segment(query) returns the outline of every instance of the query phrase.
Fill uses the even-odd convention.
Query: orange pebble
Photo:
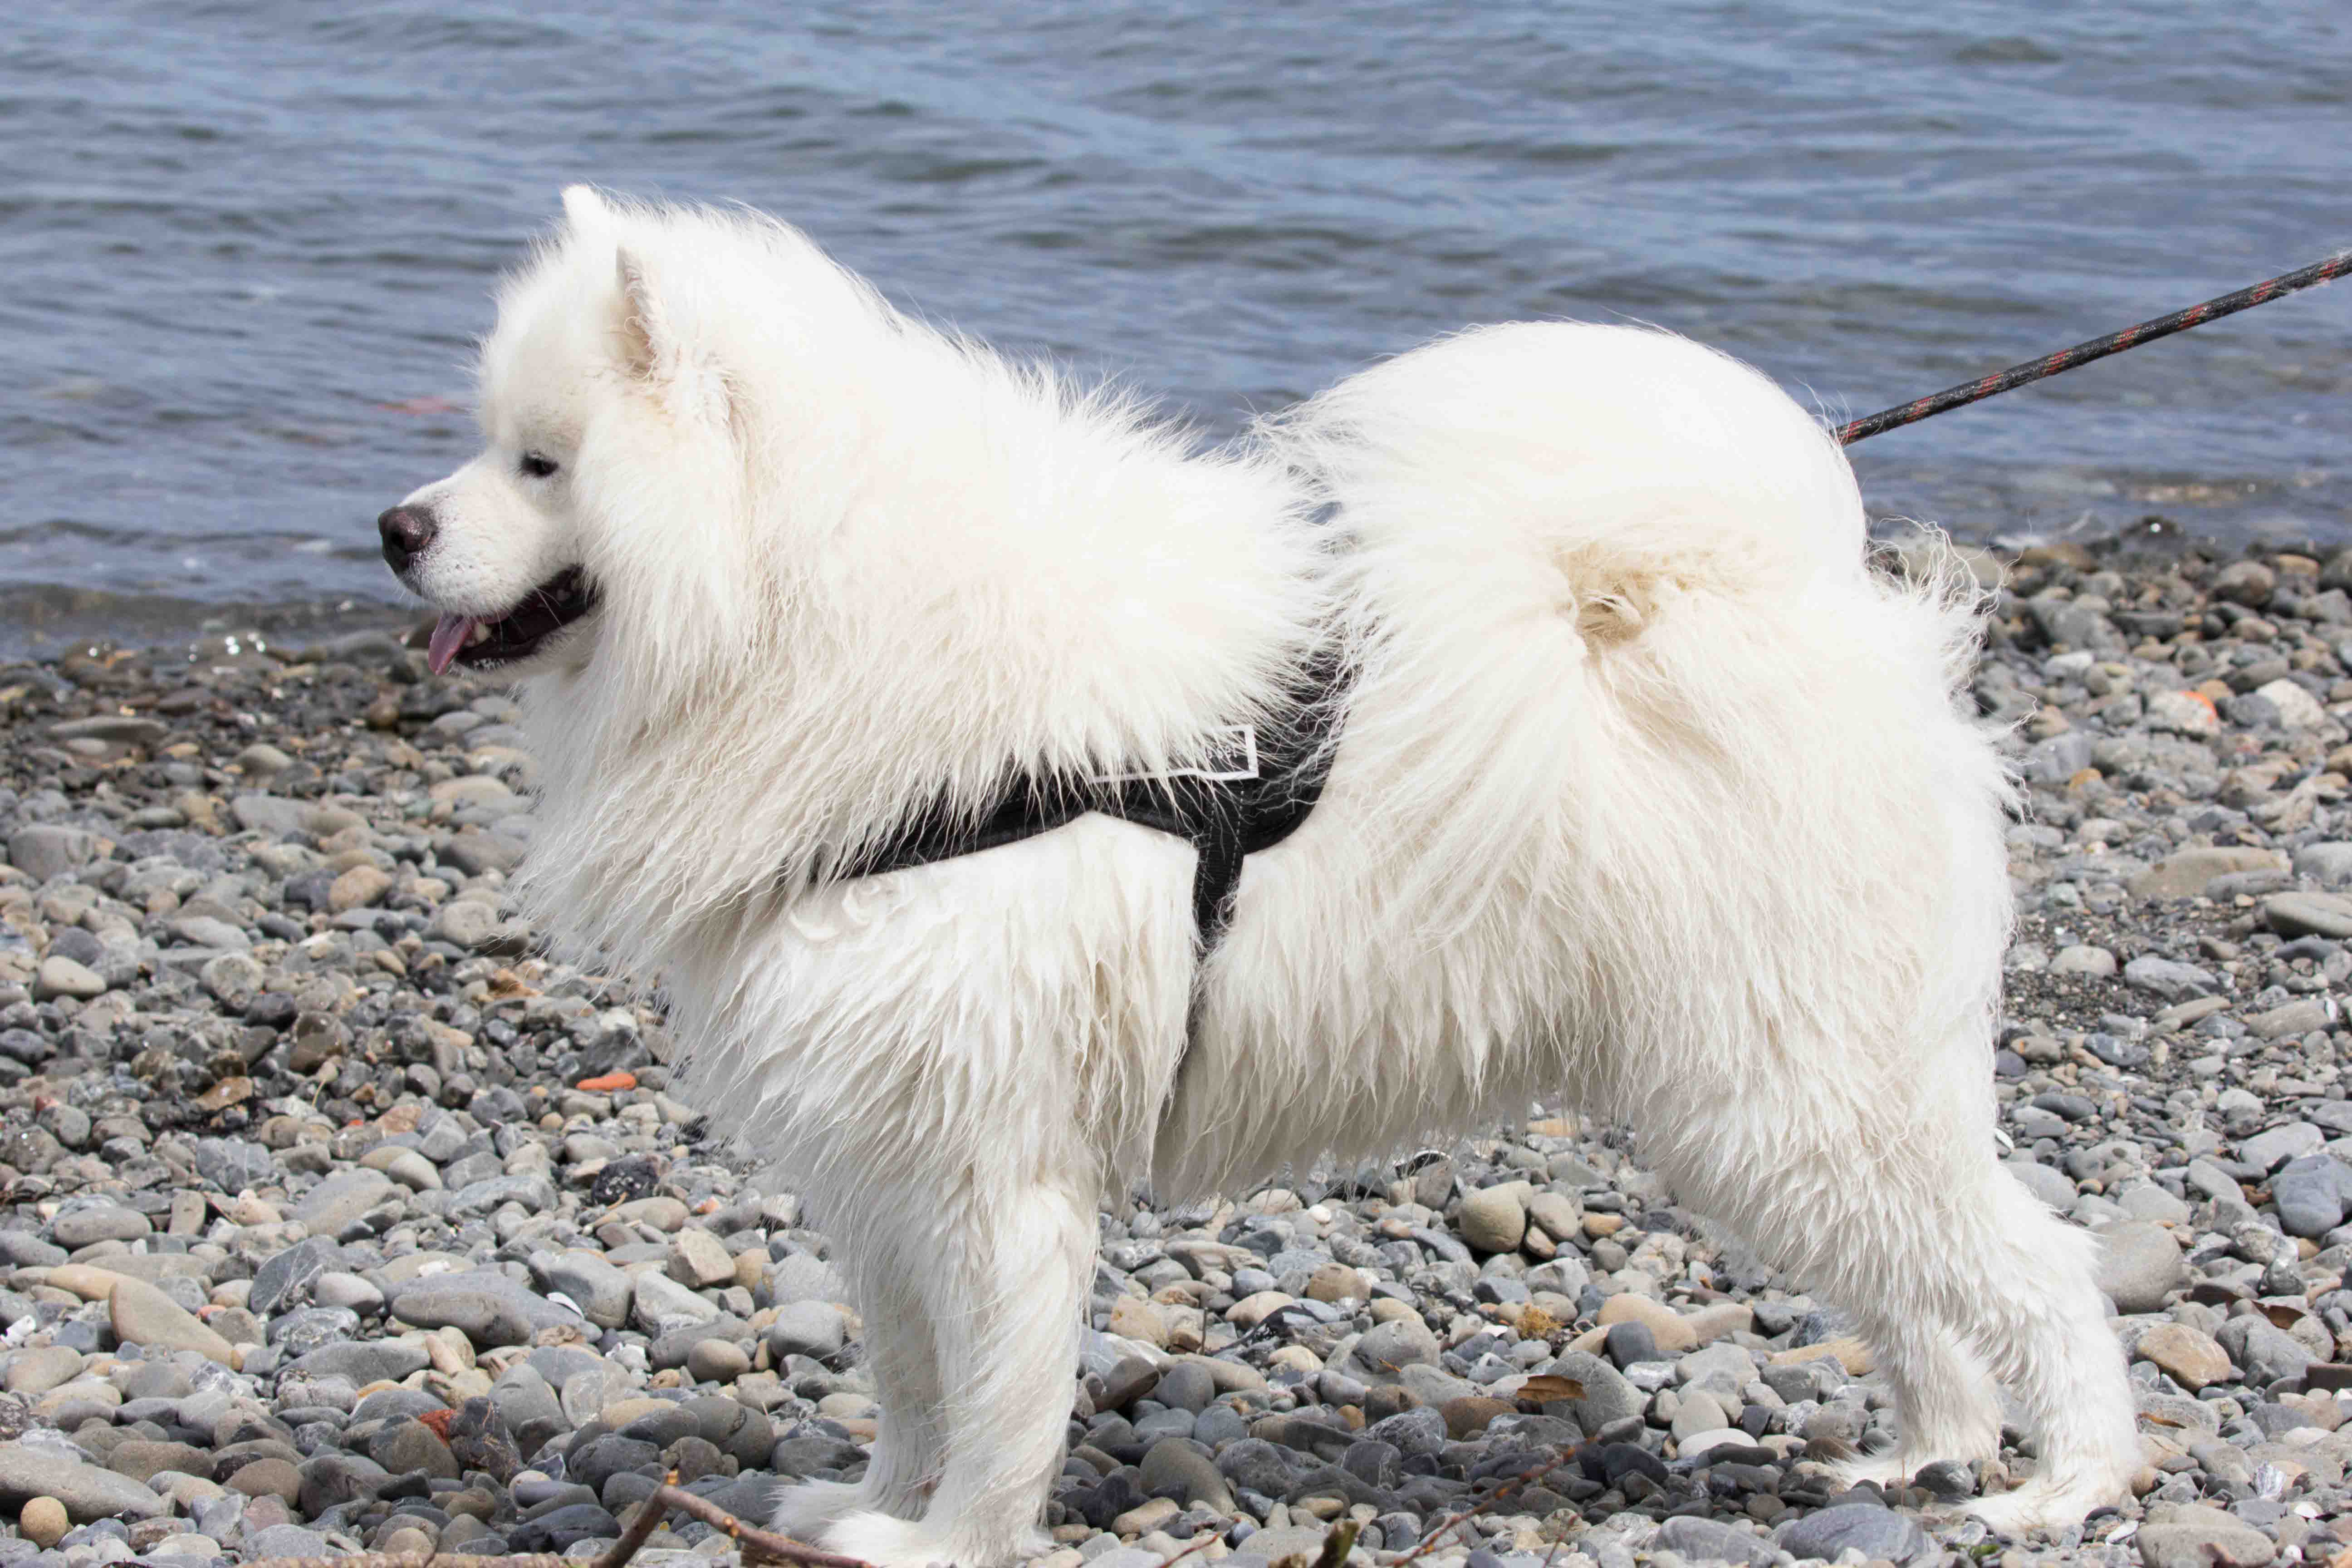
[[[637,1079],[634,1074],[626,1071],[617,1071],[610,1074],[581,1080],[575,1087],[581,1090],[590,1092],[617,1092],[637,1088]]]

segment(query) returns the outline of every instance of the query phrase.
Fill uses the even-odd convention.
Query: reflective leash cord
[[[2352,250],[2347,250],[2302,268],[2181,310],[1865,416],[1836,427],[1832,433],[1842,446],[1958,407],[2305,289],[2352,273]]]

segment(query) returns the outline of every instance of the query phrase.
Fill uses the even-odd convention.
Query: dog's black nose
[[[383,557],[395,574],[404,573],[414,558],[429,547],[436,531],[435,518],[426,508],[403,504],[383,511],[378,520]]]

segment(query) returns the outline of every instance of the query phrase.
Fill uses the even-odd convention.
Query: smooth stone
[[[334,878],[328,889],[328,908],[331,913],[338,914],[379,903],[395,884],[393,876],[371,862],[352,867]]]
[[[2152,1363],[2192,1394],[2209,1385],[2227,1382],[2231,1370],[2228,1355],[2210,1335],[2186,1324],[2167,1321],[2153,1324],[2139,1336],[2135,1354]]]
[[[2317,997],[2306,997],[2255,1015],[2247,1020],[2249,1030],[2260,1039],[2273,1040],[2329,1029],[2337,1022],[2338,1015],[2330,1002]]]
[[[671,1239],[665,1265],[669,1278],[692,1289],[704,1289],[732,1282],[735,1264],[717,1237],[707,1230],[690,1226],[678,1231]]]
[[[107,982],[95,972],[73,959],[62,956],[47,956],[41,960],[37,969],[34,994],[37,1001],[62,997],[89,1001],[101,995],[108,990]]]
[[[58,1499],[41,1495],[25,1502],[19,1516],[19,1531],[25,1538],[44,1550],[55,1546],[70,1527],[71,1522],[68,1510]]]
[[[2294,871],[2296,876],[2316,881],[2325,889],[2339,889],[2352,884],[2352,842],[2326,841],[2305,845],[2294,853]]]
[[[344,1309],[366,1318],[384,1310],[385,1299],[382,1291],[361,1276],[339,1270],[329,1270],[319,1275],[312,1286],[312,1299],[318,1306]]]
[[[751,1370],[751,1358],[740,1346],[726,1339],[710,1339],[697,1342],[687,1352],[687,1368],[695,1382],[731,1383]]]
[[[2109,978],[2115,975],[2118,966],[2115,954],[2108,949],[2095,945],[2077,944],[2063,948],[2052,962],[2049,971],[2055,974],[2069,974],[2098,979]]]
[[[1819,1558],[1834,1561],[1846,1550],[1857,1551],[1866,1559],[1883,1559],[1902,1564],[1927,1554],[1932,1548],[1916,1520],[1875,1504],[1850,1503],[1825,1508],[1780,1527],[1775,1539],[1780,1548],[1799,1558]]]
[[[2004,1162],[2004,1167],[2038,1199],[2046,1205],[2063,1213],[2072,1208],[2080,1194],[2075,1182],[2055,1167],[2042,1164],[2021,1154]]]
[[[362,1168],[341,1169],[331,1173],[293,1206],[288,1217],[301,1224],[318,1237],[339,1237],[358,1226],[364,1216],[383,1204],[400,1195],[401,1190],[383,1173]]]
[[[0,1379],[0,1390],[35,1398],[78,1377],[86,1360],[82,1352],[68,1346],[54,1345],[16,1351],[9,1356],[5,1379]]]
[[[106,1457],[107,1468],[146,1484],[160,1473],[170,1472],[199,1476],[209,1480],[214,1468],[211,1457],[204,1450],[185,1442],[154,1441],[136,1438],[116,1444]]]
[[[2315,1152],[2326,1140],[2320,1129],[2306,1121],[2294,1121],[2279,1126],[2243,1141],[2240,1147],[2240,1161],[2266,1173],[2289,1161]]]
[[[471,1273],[425,1277],[394,1292],[388,1300],[389,1310],[401,1321],[426,1329],[455,1328],[463,1333],[477,1351],[530,1343],[535,1331],[529,1305],[520,1299],[525,1293],[502,1277]],[[543,1303],[551,1312],[562,1312],[551,1303]]]
[[[2290,939],[2305,935],[2315,935],[2340,940],[2352,936],[2352,900],[2335,894],[2313,892],[2290,892],[2274,895],[2263,900],[2262,909],[2264,921],[2272,931]]]
[[[2253,694],[2268,700],[2278,712],[2280,724],[2290,731],[2317,728],[2329,721],[2326,710],[2316,698],[2293,680],[2282,678],[2258,687]]]
[[[779,1359],[789,1354],[797,1354],[825,1361],[838,1354],[845,1342],[846,1324],[841,1313],[829,1304],[804,1300],[779,1309],[767,1332],[767,1343],[771,1355]]]
[[[2095,1277],[2100,1289],[2114,1302],[2118,1312],[2128,1315],[2161,1310],[2169,1293],[2186,1282],[2187,1266],[2171,1231],[2146,1222],[2126,1221],[2112,1225],[2094,1235],[2098,1245]]]
[[[1279,1563],[1287,1558],[1298,1557],[1309,1563],[1316,1563],[1328,1531],[1323,1526],[1290,1524],[1260,1531],[1247,1538],[1243,1546],[1248,1554],[1267,1563]]]
[[[443,1188],[443,1179],[438,1170],[419,1152],[411,1148],[380,1146],[368,1152],[360,1162],[364,1168],[376,1171],[413,1191],[437,1191]]]
[[[767,1272],[766,1287],[770,1305],[780,1307],[801,1301],[839,1303],[847,1301],[847,1289],[839,1273],[829,1264],[809,1252],[794,1253],[776,1262]]]
[[[74,871],[96,858],[96,838],[88,831],[50,822],[19,827],[8,839],[8,858],[11,865],[26,873],[36,886]]]
[[[2343,1222],[2348,1210],[2352,1210],[2352,1169],[2328,1155],[2314,1153],[2292,1160],[2272,1178],[2271,1192],[2282,1227],[2288,1236],[2316,1240]]]
[[[2137,1533],[2136,1543],[2142,1563],[2148,1568],[2263,1568],[2276,1557],[2276,1544],[2252,1525],[2216,1508],[2200,1505],[2175,1505],[2152,1509]]]
[[[125,1277],[113,1289],[110,1301],[110,1321],[118,1340],[152,1350],[193,1351],[223,1366],[234,1365],[234,1351],[226,1340],[154,1286]]]
[[[2260,1386],[2303,1376],[2311,1363],[2319,1359],[2304,1344],[2261,1316],[2232,1318],[2222,1325],[2215,1338],[2234,1363],[2244,1371],[2248,1383]]]
[[[457,1462],[446,1441],[420,1420],[412,1417],[401,1419],[379,1431],[369,1444],[369,1457],[392,1475],[406,1475],[421,1471],[436,1479],[456,1479],[460,1473]]]
[[[2287,868],[2287,858],[2279,852],[2250,847],[2214,847],[2180,849],[2132,879],[2126,889],[2135,899],[2158,900],[2195,897],[2216,877],[2244,872]],[[2209,724],[2213,714],[2210,704],[2199,703]]]
[[[228,1489],[250,1497],[266,1495],[278,1497],[291,1508],[299,1502],[301,1479],[296,1465],[281,1458],[263,1458],[252,1461],[236,1469],[224,1483]]]
[[[721,1310],[688,1287],[650,1268],[636,1274],[630,1318],[648,1334],[658,1335],[680,1329],[710,1322],[721,1315]]]
[[[2143,955],[2124,965],[2123,974],[2126,984],[2149,992],[2168,1003],[2212,994],[2217,984],[2211,973],[2197,966],[2153,955]]]
[[[1660,1525],[1655,1539],[1656,1546],[1695,1562],[1744,1563],[1752,1568],[1765,1568],[1775,1560],[1774,1545],[1719,1521],[1690,1515],[1671,1516]]]
[[[282,1523],[247,1532],[244,1542],[247,1559],[316,1559],[328,1555],[331,1550],[324,1534],[290,1523]]]
[[[1524,1238],[1528,1218],[1525,1205],[1519,1194],[1506,1185],[1479,1189],[1465,1194],[1461,1203],[1457,1227],[1462,1239],[1475,1250],[1491,1254],[1516,1251]]]
[[[1155,1497],[1172,1499],[1187,1506],[1201,1505],[1221,1514],[1232,1514],[1235,1506],[1230,1489],[1213,1463],[1184,1438],[1171,1436],[1156,1443],[1145,1455],[1140,1469],[1144,1489]]]
[[[544,1291],[561,1294],[577,1305],[589,1321],[603,1329],[618,1329],[627,1321],[636,1284],[627,1273],[597,1254],[575,1249],[556,1253],[536,1253],[529,1261],[533,1279]]]
[[[428,1366],[428,1353],[417,1344],[397,1339],[361,1342],[345,1341],[324,1345],[298,1358],[285,1371],[309,1379],[342,1378],[360,1388],[377,1382],[395,1382]]]
[[[1394,1385],[1408,1367],[1437,1365],[1441,1351],[1440,1342],[1417,1313],[1379,1323],[1362,1334],[1349,1354],[1346,1374],[1374,1385]]]
[[[155,1517],[168,1509],[168,1501],[132,1479],[83,1461],[58,1449],[37,1445],[0,1443],[0,1503],[20,1510],[33,1499],[47,1496],[58,1501],[77,1523],[116,1516],[143,1519]]]
[[[226,1011],[244,1014],[260,992],[265,981],[265,972],[259,963],[245,952],[226,952],[205,964],[199,973],[199,979],[205,991],[220,1003]]]
[[[1589,1435],[1630,1416],[1642,1414],[1647,1407],[1648,1398],[1612,1366],[1600,1357],[1580,1352],[1567,1351],[1538,1370],[1549,1375],[1563,1377],[1581,1385],[1582,1393],[1566,1401],[1569,1415]]]
[[[166,929],[176,941],[186,945],[207,950],[241,952],[251,946],[251,940],[243,930],[229,921],[207,915],[185,915],[168,922]]]
[[[144,1215],[110,1204],[96,1204],[60,1213],[51,1226],[51,1236],[56,1244],[73,1251],[103,1241],[131,1241],[152,1235],[152,1226]]]
[[[1184,1410],[1198,1415],[1216,1398],[1218,1391],[1213,1375],[1204,1366],[1181,1361],[1172,1363],[1160,1373],[1151,1394],[1153,1398],[1173,1409]]]

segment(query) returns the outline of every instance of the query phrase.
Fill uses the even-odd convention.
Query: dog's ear
[[[625,366],[641,381],[663,379],[677,367],[677,346],[642,259],[625,246],[616,249],[616,268],[620,292],[619,333]]]
[[[724,375],[680,337],[655,287],[648,268],[641,256],[625,246],[616,248],[616,269],[620,298],[617,328],[623,365],[627,373],[677,414],[698,414],[723,424],[732,418],[732,405]]]
[[[574,184],[564,188],[562,194],[562,203],[567,224],[576,233],[604,226],[611,211],[595,188],[586,184]]]

